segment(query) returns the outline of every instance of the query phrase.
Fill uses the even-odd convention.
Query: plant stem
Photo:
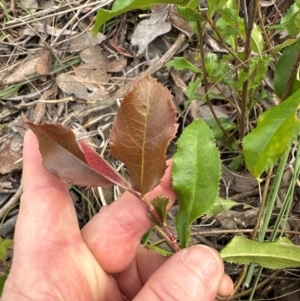
[[[267,176],[266,183],[264,188],[263,195],[261,203],[257,220],[256,224],[252,232],[251,237],[252,240],[255,240],[260,227],[262,218],[265,211],[265,203],[267,198],[267,194],[269,190],[270,179],[271,179],[273,168],[270,168]],[[248,273],[252,274],[254,267],[254,265],[249,265],[251,266],[246,265],[248,266],[244,266],[242,272],[241,272],[237,282],[236,282],[234,290],[234,294],[238,291],[241,285]]]
[[[210,99],[208,95],[208,81],[206,69],[205,58],[204,50],[203,35],[203,31],[202,27],[201,22],[197,22],[198,31],[199,37],[199,47],[201,56],[201,60],[203,73],[204,85],[205,97],[206,101],[215,120],[217,124],[221,130],[228,141],[232,142],[233,140],[228,134],[225,129],[224,129],[215,112],[211,103]]]
[[[251,238],[252,240],[256,240],[257,234],[262,223],[263,215],[265,211],[265,205],[269,188],[271,177],[272,177],[273,167],[271,167],[268,172],[262,198],[261,202],[258,216],[256,224],[252,233]]]
[[[257,5],[255,4],[260,1],[258,0],[252,0],[250,4],[249,3],[249,8],[248,21],[246,25],[246,39],[245,43],[244,62],[243,70],[247,75],[249,72],[249,61],[251,54],[251,37],[255,19],[256,13],[256,9]],[[243,83],[242,97],[241,102],[241,114],[239,120],[239,139],[242,140],[245,134],[246,123],[247,107],[248,101],[248,97],[249,79]]]
[[[150,214],[155,218],[159,226],[164,229],[166,234],[162,236],[166,239],[166,240],[169,245],[173,248],[175,252],[178,252],[180,249],[175,238],[168,225],[165,225],[158,214],[154,209],[155,208],[150,208],[148,204],[146,205],[147,209]],[[161,233],[163,233],[163,231],[158,231]]]
[[[300,63],[300,53],[299,51],[296,59],[292,67],[292,69],[289,75],[289,77],[286,85],[281,98],[282,101],[286,99],[287,98],[292,85],[295,77],[298,71],[298,70]]]
[[[268,194],[266,202],[265,211],[265,215],[257,241],[262,242],[264,239],[266,232],[268,226],[270,221],[277,195],[283,175],[288,157],[289,152],[287,150],[286,152],[281,159],[277,170],[276,175],[272,183],[271,188]],[[253,275],[255,264],[250,264],[247,276],[244,282],[244,285],[249,287],[251,279]],[[253,286],[253,293],[254,293],[256,285],[257,285],[262,269],[260,267],[256,274],[255,283]],[[253,294],[249,297],[253,298]]]
[[[271,54],[275,62],[277,62],[277,57],[272,46],[268,35],[265,28],[261,11],[259,2],[256,3],[257,7],[257,10],[260,26],[262,30],[262,33],[263,35],[268,48],[268,50]]]
[[[261,288],[273,280],[281,271],[282,270],[276,270],[268,277],[256,286],[256,290]],[[231,296],[229,300],[235,299],[235,300],[248,295],[251,293],[252,289],[252,288],[249,289],[244,291],[238,294],[234,295]]]
[[[216,26],[215,26],[214,22],[210,19],[208,15],[204,13],[203,16],[212,28],[217,35],[222,44],[223,47],[238,61],[243,65],[244,65],[244,61],[240,58],[239,58],[237,54],[228,47],[220,32]],[[202,38],[202,35],[200,35],[199,39]]]
[[[164,230],[166,234],[162,235],[166,240],[167,242],[174,250],[176,252],[180,250],[180,248],[177,243],[177,241],[170,229],[170,227],[164,223],[160,216],[154,208],[150,201],[144,196],[142,198],[136,191],[132,190],[129,190],[130,194],[131,193],[136,197],[141,200],[141,201],[145,206],[148,212],[155,220],[157,225],[164,229]],[[158,232],[162,233],[162,230]]]

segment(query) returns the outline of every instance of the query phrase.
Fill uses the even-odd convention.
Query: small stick
[[[21,183],[17,191],[10,199],[0,210],[0,219],[4,216],[7,210],[8,210],[18,202],[23,191],[22,182]]]

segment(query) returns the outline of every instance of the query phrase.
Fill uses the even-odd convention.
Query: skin
[[[24,192],[22,196],[19,214],[15,232],[13,261],[11,271],[5,285],[1,301],[70,301],[122,301],[124,294],[129,300],[140,301],[162,301],[183,300],[212,301],[217,294],[224,296],[229,295],[233,289],[232,281],[225,273],[222,261],[217,251],[205,246],[195,246],[179,251],[169,259],[146,249],[139,245],[141,237],[151,226],[144,207],[140,201],[128,193],[124,193],[115,203],[103,208],[80,232],[75,211],[66,183],[50,174],[43,168],[36,138],[30,130],[25,137],[23,158],[24,162],[23,177]],[[169,167],[161,184],[147,196],[151,198],[157,195],[169,196],[172,204],[176,197],[171,188],[170,169]]]

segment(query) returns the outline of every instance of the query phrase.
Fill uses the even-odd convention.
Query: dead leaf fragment
[[[76,51],[78,52],[89,47],[99,44],[103,41],[104,41],[106,37],[102,33],[98,33],[95,38],[89,30],[88,30],[79,35],[73,36],[70,37],[69,50],[72,51]]]
[[[258,215],[258,209],[255,208],[240,212],[232,210],[227,210],[226,212],[219,214],[213,216],[222,224],[222,226],[226,229],[234,229],[238,228],[238,225],[244,227],[254,226],[256,223]]]
[[[213,118],[215,118],[214,117],[208,105],[206,104],[201,103],[200,101],[194,100],[191,103],[191,105],[190,114],[193,119],[194,120],[198,120],[196,119],[202,118],[207,121]],[[229,116],[224,109],[220,106],[211,105],[215,113],[218,118],[225,117],[223,118],[228,118]]]
[[[115,73],[120,72],[125,69],[125,68],[127,65],[127,59],[122,55],[121,55],[117,58],[119,59],[109,60],[106,64],[106,70],[109,72],[113,72]]]
[[[110,75],[106,72],[106,68],[101,63],[91,63],[83,64],[77,67],[74,67],[74,73],[75,71],[77,81],[83,83],[87,87],[90,89],[98,88],[103,84],[104,84],[108,83],[110,79]]]
[[[111,155],[120,160],[126,165],[131,177],[131,182],[134,189],[143,195],[159,184],[164,174],[166,167],[166,159],[165,155],[168,144],[175,134],[177,129],[176,118],[176,113],[170,92],[150,76],[145,76],[134,84],[131,91],[125,97],[117,113],[111,132]]]
[[[122,55],[120,55],[116,60],[115,58],[111,59],[106,58],[103,54],[100,47],[97,44],[96,46],[90,47],[81,51],[79,55],[83,62],[96,64],[100,66],[106,70],[108,72],[114,72],[116,73],[122,71],[126,67],[127,63],[127,59]]]
[[[186,35],[190,38],[194,35],[194,31],[190,25],[183,17],[179,15],[176,5],[172,5],[169,12],[169,19],[173,26]]]
[[[39,60],[40,58],[41,57],[37,56],[36,57],[32,57],[27,60],[26,60],[19,65],[13,72],[4,77],[2,80],[3,83],[9,85],[16,83],[18,83],[26,80],[31,73],[32,75],[35,71],[36,64]]]
[[[258,183],[256,179],[249,173],[245,173],[234,171],[229,170],[226,166],[222,165],[222,177],[224,181],[229,188],[230,189],[237,192],[243,192],[250,191],[254,189],[258,186]]]
[[[53,84],[50,89],[46,90],[42,95],[40,99],[41,101],[37,103],[37,104],[34,110],[34,122],[38,124],[39,123],[41,122],[45,115],[46,111],[46,102],[43,101],[46,100],[47,100],[53,97],[54,97],[57,92],[57,88],[56,84]]]
[[[141,55],[145,51],[147,47],[155,38],[168,32],[171,30],[171,25],[168,20],[168,6],[161,6],[159,9],[151,13],[150,19],[141,21],[136,28],[133,33],[131,41],[131,44],[139,47],[137,55]]]
[[[20,0],[21,5],[25,7],[27,9],[32,12],[36,12],[37,8],[38,8],[38,4],[37,0]]]
[[[100,62],[104,62],[106,59],[102,52],[101,48],[97,45],[94,46],[90,47],[89,47],[83,50],[79,53],[79,55],[81,59],[84,63]]]
[[[0,174],[5,174],[10,173],[14,171],[21,170],[22,164],[20,160],[22,156],[22,144],[23,138],[18,134],[20,133],[12,133],[6,137],[1,139],[0,148]]]
[[[86,100],[92,102],[102,99],[108,95],[107,91],[103,87],[99,85],[93,85],[91,88],[91,84],[86,85],[85,80],[80,77],[74,76],[76,75],[66,74],[61,74],[57,77],[56,82],[60,89],[67,94],[71,95],[75,95],[77,98]]]
[[[38,75],[48,75],[50,72],[51,55],[51,51],[47,49],[44,49],[42,53],[38,60],[37,61],[35,66],[35,70]],[[44,78],[40,78],[44,81],[48,80],[47,79],[45,76]]]

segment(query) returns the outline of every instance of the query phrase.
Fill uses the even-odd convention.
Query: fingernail
[[[202,246],[194,246],[187,249],[185,251],[183,254],[183,259],[185,263],[196,269],[201,276],[207,280],[211,281],[223,274],[223,265],[222,265],[219,257],[216,252],[212,249],[206,246],[200,245]]]

